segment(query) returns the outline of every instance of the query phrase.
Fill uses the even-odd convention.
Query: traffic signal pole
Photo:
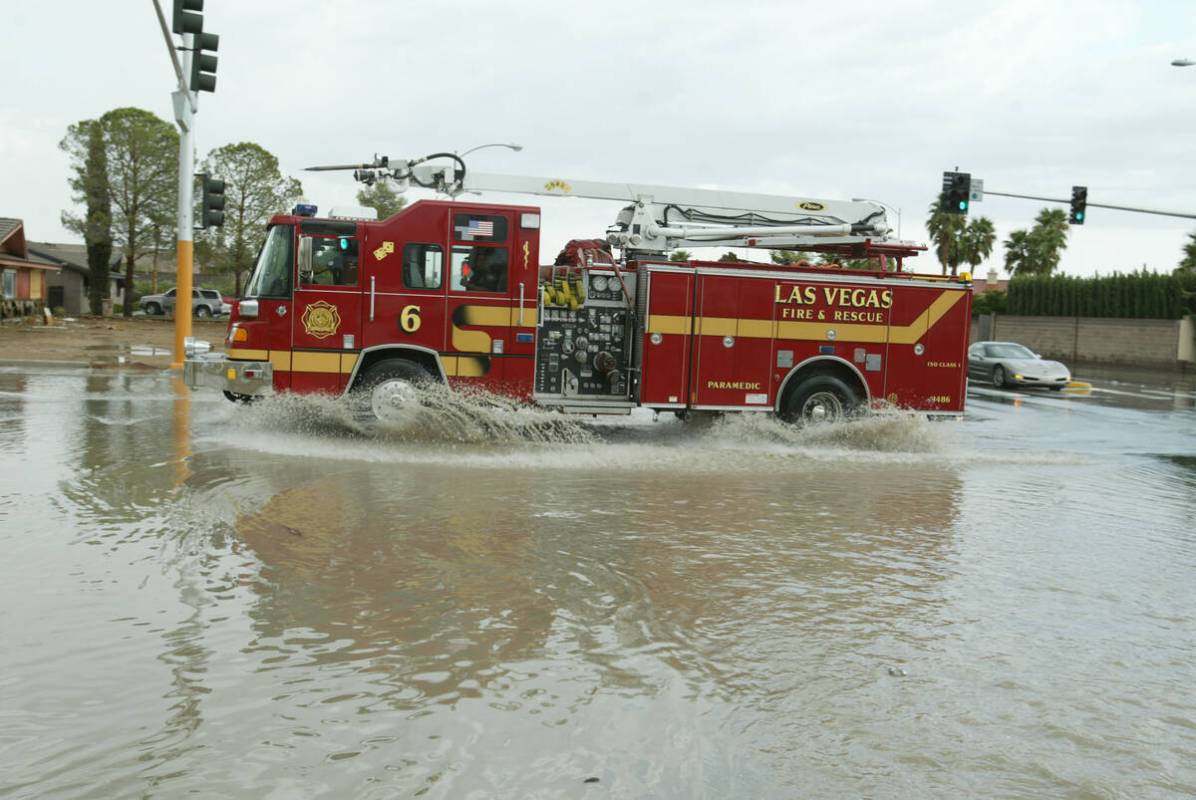
[[[175,323],[175,337],[171,367],[179,370],[183,367],[185,339],[192,333],[193,235],[192,207],[193,203],[194,121],[199,93],[190,91],[187,78],[191,73],[195,35],[190,33],[183,33],[184,50],[181,64],[164,14],[158,0],[152,0],[177,80],[178,87],[172,94],[175,118],[180,130],[178,184],[178,200],[176,212],[177,240]]]
[[[198,99],[189,91],[181,88],[174,93],[176,114],[181,110],[179,150],[177,228],[176,300],[174,312],[175,330],[172,368],[181,370],[185,356],[184,347],[185,339],[192,335],[193,241],[193,226],[194,112],[193,103]],[[193,57],[193,52],[189,49],[184,52],[184,74],[190,74],[190,62]],[[194,35],[184,34],[185,47],[192,47]]]
[[[1108,204],[1097,203],[1088,200],[1086,206],[1091,207],[1125,211],[1191,219],[1196,219],[1196,214],[1159,210]],[[998,196],[1058,203],[1066,205],[1070,204],[1070,198],[1057,198],[1011,193],[1004,193],[984,188],[984,194]]]
[[[194,128],[200,91],[215,92],[217,57],[201,51],[217,51],[219,39],[217,35],[203,31],[203,0],[173,0],[173,25],[168,27],[159,0],[152,0],[179,86],[172,94],[175,119],[180,129],[179,150],[177,223],[177,248],[175,320],[175,337],[172,368],[182,368],[185,356],[185,341],[192,333],[193,247]],[[223,225],[223,214],[210,215],[205,206],[204,225]],[[205,193],[210,184],[218,183],[220,191],[219,209],[223,208],[223,183],[205,179]],[[171,32],[182,35],[183,46],[177,50]],[[181,64],[178,55],[179,49],[184,53]]]

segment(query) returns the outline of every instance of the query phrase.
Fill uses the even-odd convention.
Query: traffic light
[[[953,172],[943,172],[942,191],[940,197],[940,208],[944,213],[966,215],[970,204],[971,188],[971,177],[969,173]]]
[[[197,92],[202,91],[215,92],[218,57],[202,52],[206,50],[214,52],[218,50],[219,36],[215,34],[199,32],[195,35],[193,48],[190,81],[190,90]]]
[[[222,227],[224,220],[223,210],[225,205],[225,182],[211,177],[206,173],[200,173],[202,184],[201,228],[211,227]]]
[[[1084,224],[1086,215],[1087,187],[1079,186],[1073,186],[1070,205],[1069,224],[1076,225],[1080,225]]]
[[[174,0],[173,9],[172,31],[177,34],[184,34],[188,33],[197,34],[202,32],[203,18],[201,13],[203,9],[203,0]]]

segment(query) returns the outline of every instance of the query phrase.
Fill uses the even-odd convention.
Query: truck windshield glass
[[[290,297],[291,293],[293,230],[290,225],[277,225],[271,229],[263,246],[251,277],[245,291],[245,296],[251,298],[279,298]]]

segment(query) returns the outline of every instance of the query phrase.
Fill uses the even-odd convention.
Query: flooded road
[[[645,415],[586,428],[541,412],[441,402],[407,428],[362,435],[352,415],[333,402],[270,401],[247,409],[182,389],[167,373],[0,367],[0,797],[433,797],[440,798],[949,797],[1192,797],[1196,786],[1196,387],[1094,379],[1090,396],[1006,392],[975,385],[962,423],[882,416],[842,426],[796,431],[756,416],[692,425]]]

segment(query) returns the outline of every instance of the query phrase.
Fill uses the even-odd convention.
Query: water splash
[[[418,401],[403,409],[397,417],[383,422],[375,420],[363,398],[310,394],[283,394],[264,398],[233,416],[234,424],[245,429],[348,437],[423,444],[452,443],[498,444],[531,443],[584,444],[595,440],[595,435],[581,420],[517,400],[475,390],[432,385],[419,390]]]

